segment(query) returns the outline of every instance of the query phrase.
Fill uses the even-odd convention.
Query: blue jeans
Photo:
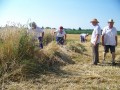
[[[81,42],[85,42],[85,38],[82,36],[80,36]]]
[[[39,47],[42,48],[43,48],[42,37],[38,37],[39,43]]]
[[[64,43],[64,37],[56,37],[57,44],[59,44],[63,45]]]

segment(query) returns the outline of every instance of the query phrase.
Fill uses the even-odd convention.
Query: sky
[[[100,23],[98,24],[102,27],[100,28],[104,28],[107,24],[108,19],[110,19],[112,18],[115,22],[114,26],[118,29],[116,30],[120,30],[120,0],[0,0],[0,26],[3,26],[7,24],[16,23],[27,24],[33,21],[37,23],[38,26],[42,27],[47,27],[58,28],[61,26],[63,26],[65,28],[73,28],[77,29],[80,27],[83,29],[92,29],[93,27],[91,23],[90,22],[93,18],[97,18]]]

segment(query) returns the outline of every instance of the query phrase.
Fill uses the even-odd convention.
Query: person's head
[[[95,26],[100,22],[95,18],[91,20],[90,23],[92,23],[93,26]]]
[[[62,31],[64,29],[63,26],[60,26],[59,30]]]
[[[37,26],[35,22],[31,22],[29,25],[32,29],[36,29]]]
[[[114,23],[113,19],[109,19],[108,22],[109,29],[110,28],[112,28],[114,24]]]

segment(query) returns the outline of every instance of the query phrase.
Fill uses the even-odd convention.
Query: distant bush
[[[89,31],[88,29],[84,30],[83,29],[81,30],[65,30],[67,34],[78,34],[85,33],[92,34],[92,30],[90,29]]]
[[[75,34],[88,33],[90,36],[92,33],[93,29],[85,29],[77,30],[73,29],[75,30],[65,30],[67,34]],[[118,31],[118,35],[120,35],[120,31],[118,29],[117,33]]]
[[[120,30],[116,32],[118,33],[119,36],[120,34]]]

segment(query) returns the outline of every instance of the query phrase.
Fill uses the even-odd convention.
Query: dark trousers
[[[81,42],[85,42],[85,38],[82,36],[80,36]]]
[[[63,45],[64,43],[64,37],[56,37],[57,44],[59,44]]]
[[[91,47],[92,45],[92,48],[93,60],[93,64],[97,64],[99,61],[99,42],[98,45],[97,43],[95,47],[92,43]]]
[[[43,48],[42,37],[38,37],[39,43],[39,47],[42,48]]]

